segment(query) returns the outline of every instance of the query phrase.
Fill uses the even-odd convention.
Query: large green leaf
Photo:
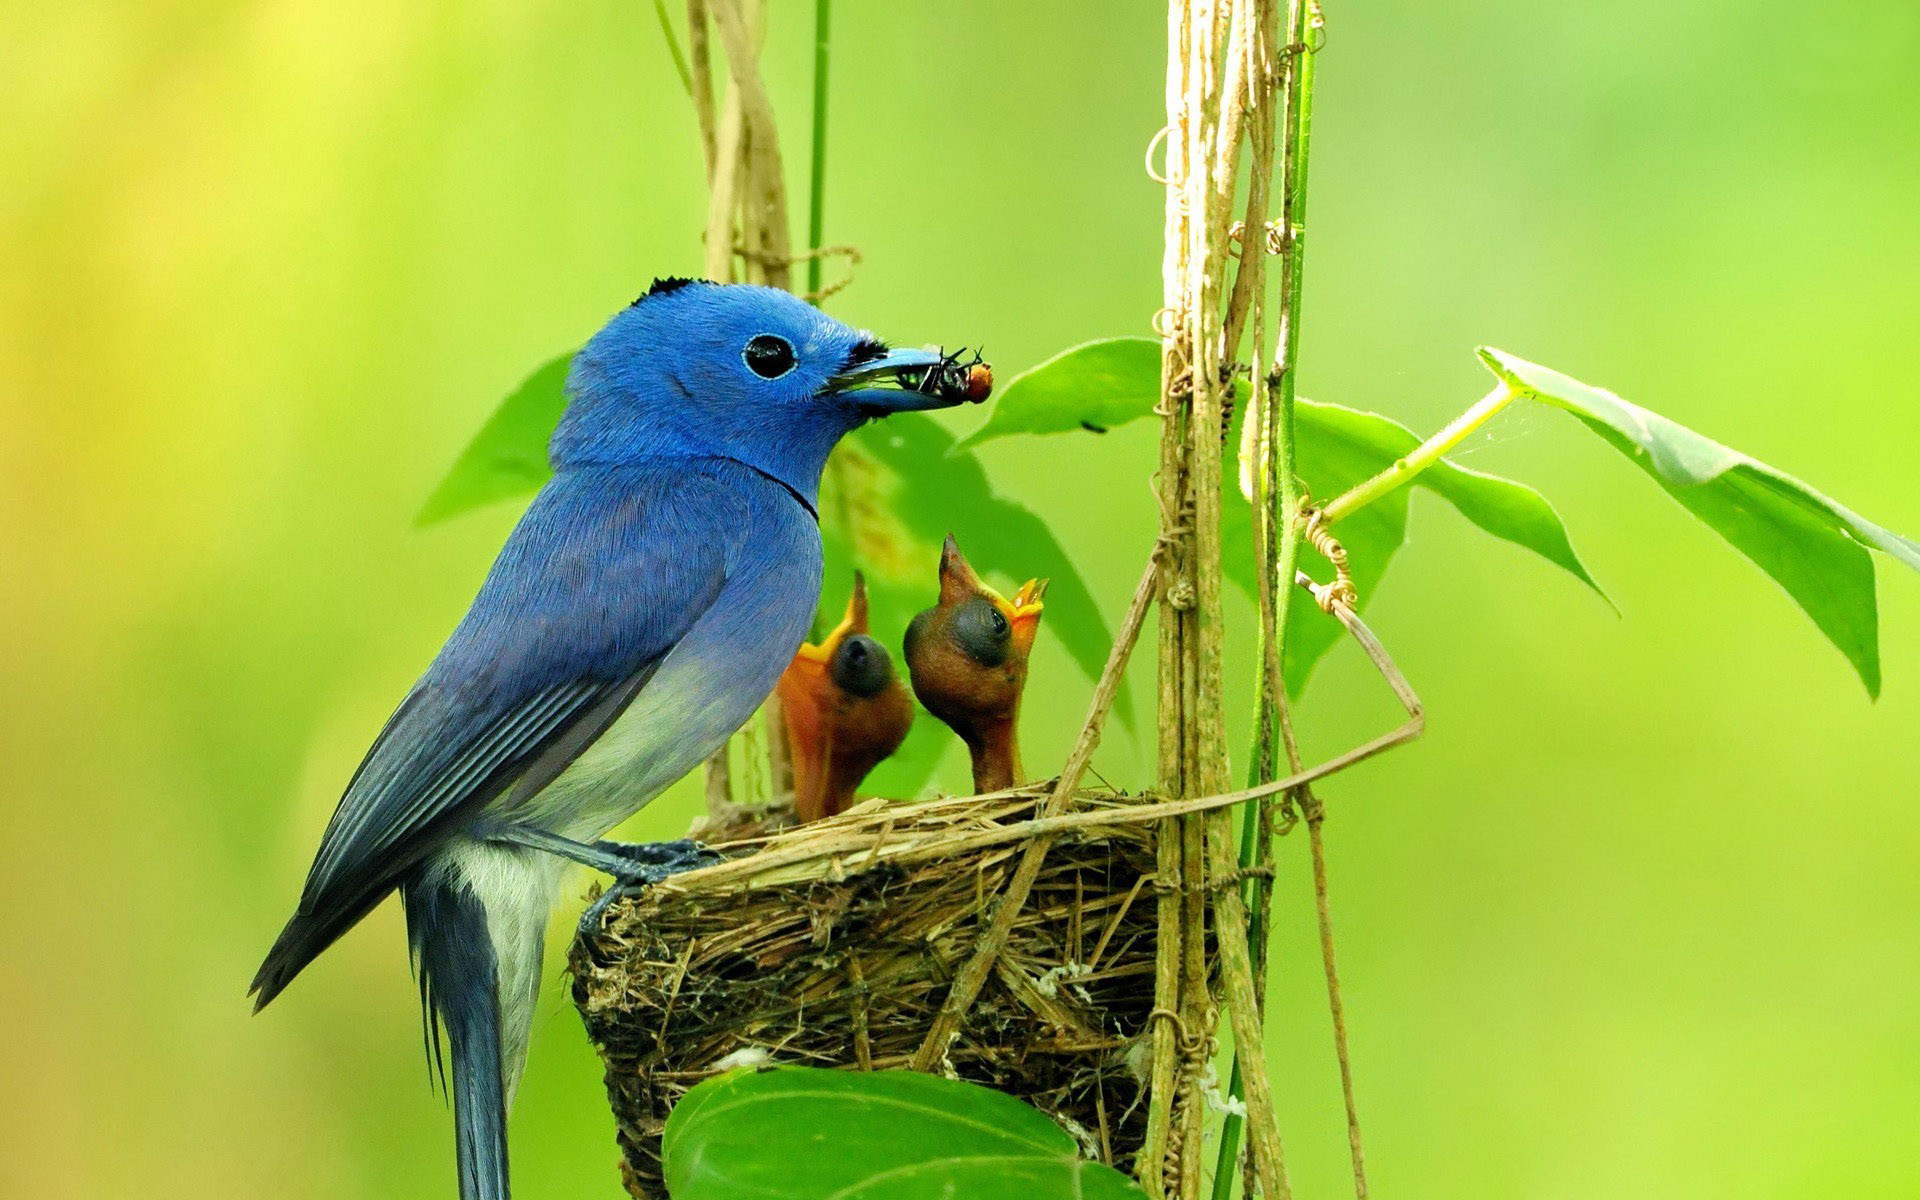
[[[535,491],[551,474],[546,445],[566,406],[564,384],[574,354],[570,352],[543,364],[498,406],[427,500],[416,519],[419,524],[430,524],[487,504]]]
[[[975,1084],[901,1071],[862,1073],[795,1067],[730,1073],[695,1086],[676,1106],[666,1123],[663,1140],[665,1182],[674,1200],[927,1200],[938,1196],[994,1200],[1126,1200],[1144,1195],[1132,1181],[1112,1168],[1080,1158],[1074,1141],[1045,1115],[1013,1098]]]
[[[1793,477],[1608,392],[1497,350],[1483,348],[1479,353],[1490,370],[1516,392],[1568,411],[1646,471],[1676,500],[1777,581],[1854,666],[1869,693],[1877,696],[1880,684],[1876,582],[1869,549],[1882,551],[1920,570],[1920,545],[1869,521]]]
[[[993,410],[984,424],[961,443],[967,446],[1014,433],[1052,433],[1084,429],[1099,433],[1150,414],[1157,402],[1162,351],[1159,340],[1137,337],[1119,337],[1086,342],[1068,349],[1014,377],[1003,388]]]
[[[1110,636],[1101,611],[1062,547],[1045,523],[1029,510],[993,491],[977,459],[926,414],[904,413],[864,427],[842,442],[822,483],[821,510],[827,569],[819,624],[827,629],[837,621],[855,568],[868,574],[875,636],[896,652],[910,617],[935,602],[940,543],[952,531],[976,569],[1005,583],[1043,575],[1051,579],[1042,636],[1057,636],[1083,672],[1096,679],[1108,652]],[[432,494],[418,518],[426,524],[535,490],[550,476],[546,445],[564,410],[568,353],[542,366],[501,403]],[[901,749],[870,777],[867,787],[877,793],[910,797],[923,787],[954,738],[939,722],[922,717]],[[1130,696],[1120,694],[1117,712],[1129,729],[1134,724]]]

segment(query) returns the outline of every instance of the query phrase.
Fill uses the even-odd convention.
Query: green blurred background
[[[468,600],[515,506],[416,531],[410,514],[498,397],[545,357],[574,345],[657,274],[697,271],[703,199],[692,122],[647,3],[623,1],[5,3],[0,54],[0,757],[8,766],[0,955],[0,1195],[27,1197],[451,1197],[451,1123],[427,1088],[396,906],[383,907],[262,1018],[249,1018],[243,985],[292,902],[322,824],[364,746]],[[1464,459],[1543,486],[1624,617],[1553,570],[1427,503],[1371,617],[1431,706],[1429,738],[1328,785],[1337,922],[1375,1187],[1401,1197],[1920,1195],[1920,580],[1883,569],[1887,692],[1878,705],[1782,594],[1569,419],[1543,411],[1504,416]],[[1907,0],[1432,5],[1331,3],[1317,124],[1304,390],[1433,429],[1484,390],[1471,347],[1487,341],[1601,384],[1797,473],[1898,529],[1920,530],[1911,357],[1920,316],[1920,12]],[[909,4],[845,0],[837,4],[828,240],[857,243],[867,263],[831,309],[903,342],[983,340],[1005,374],[1086,336],[1145,332],[1158,300],[1160,198],[1140,159],[1161,118],[1163,13],[1151,2]],[[995,443],[982,451],[996,483],[1049,517],[1116,619],[1151,536],[1147,427],[1093,439]],[[1341,1124],[1299,839],[1284,842],[1273,1042],[1298,1194],[1332,1196],[1346,1185]],[[514,1125],[515,1174],[526,1197],[619,1196],[598,1070],[554,973]],[[1303,719],[1311,751],[1333,752],[1386,726],[1393,709],[1362,663],[1336,654],[1313,685]],[[768,68],[796,177],[803,162],[810,5],[774,0]],[[1088,687],[1044,636],[1025,733],[1036,767],[1060,760]],[[696,806],[683,788],[634,823],[639,834],[679,832]],[[1117,784],[1140,780],[1140,749],[1115,736],[1099,766]]]

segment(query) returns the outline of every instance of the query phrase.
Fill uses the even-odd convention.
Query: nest
[[[729,861],[683,875],[611,905],[598,932],[575,942],[570,959],[574,999],[603,1058],[628,1191],[643,1200],[664,1198],[659,1148],[666,1117],[679,1096],[707,1077],[744,1062],[768,1061],[865,1070],[907,1067],[919,1049],[957,971],[979,946],[986,911],[1017,863],[1044,791],[1028,789],[909,805],[869,802],[824,822],[715,844]],[[1122,797],[1082,796],[1078,812],[1110,812],[1062,833],[942,1065],[951,1074],[1019,1096],[1055,1118],[1094,1156],[1125,1171],[1144,1140],[1144,1063],[1153,1004],[1156,906],[1153,826],[1128,818]]]

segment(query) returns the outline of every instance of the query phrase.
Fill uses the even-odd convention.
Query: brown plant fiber
[[[570,959],[574,999],[603,1058],[628,1190],[644,1200],[661,1199],[660,1136],[672,1104],[696,1083],[743,1059],[868,1070],[906,1067],[927,1034],[958,970],[975,951],[998,894],[1020,860],[1026,841],[1008,828],[1033,819],[1050,792],[1039,786],[911,805],[870,801],[824,822],[732,841],[707,833],[729,861],[672,879],[611,905],[598,931],[574,943]],[[1146,1130],[1142,1084],[1154,990],[1155,825],[1130,818],[1131,802],[1110,792],[1077,795],[1072,809],[1095,820],[1060,831],[1002,950],[940,1068],[1020,1097],[1057,1119],[1082,1142],[1088,1154],[1128,1171]]]

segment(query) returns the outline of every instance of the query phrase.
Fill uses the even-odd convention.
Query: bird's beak
[[[846,613],[835,633],[836,639],[848,633],[870,635],[868,598],[863,573],[856,570]]]
[[[981,580],[961,552],[953,535],[949,533],[943,545],[939,569],[940,592],[939,602],[942,607],[949,607],[959,603],[971,595],[991,592],[990,588]]]
[[[974,594],[984,595],[1006,616],[1012,631],[1013,643],[1023,653],[1029,650],[1037,632],[1037,626],[1044,608],[1042,600],[1048,581],[1044,579],[1030,579],[1018,589],[1013,599],[1009,600],[981,579],[961,553],[953,535],[949,534],[944,544],[939,572],[941,586],[940,603],[945,606],[957,603]]]
[[[824,667],[843,638],[851,634],[869,634],[869,605],[863,574],[856,571],[852,591],[845,614],[837,626],[818,644],[808,643],[802,645],[796,655],[796,663],[804,661]]]
[[[1030,579],[1019,589],[1011,602],[1004,601],[995,595],[994,601],[1001,606],[1012,628],[1012,640],[1022,655],[1030,651],[1044,607],[1042,599],[1049,581],[1045,579]]]
[[[928,410],[984,401],[991,392],[991,368],[984,362],[963,363],[956,357],[921,349],[895,349],[839,372],[828,383],[834,392],[852,397],[872,416],[883,416],[895,412]]]

